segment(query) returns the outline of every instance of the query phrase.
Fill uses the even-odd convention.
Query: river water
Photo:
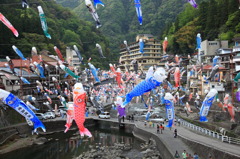
[[[39,137],[45,137],[50,140],[50,141],[42,145],[33,145],[30,147],[22,148],[0,156],[0,158],[5,159],[70,159],[75,158],[87,151],[91,150],[91,147],[95,147],[99,145],[104,146],[112,146],[116,143],[121,143],[130,144],[133,148],[127,153],[130,155],[129,158],[133,158],[131,156],[135,156],[134,158],[142,158],[140,151],[140,144],[143,142],[136,138],[130,133],[128,133],[121,129],[106,129],[108,130],[96,128],[94,129],[89,129],[94,137],[90,138],[84,137],[85,138],[80,138],[78,130],[73,130],[66,133],[66,134],[62,132],[56,133],[49,135],[39,135]]]

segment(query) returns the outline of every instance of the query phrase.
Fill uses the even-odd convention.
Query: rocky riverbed
[[[90,146],[90,150],[86,152],[75,158],[73,159],[98,159],[96,158],[103,159],[148,159],[161,159],[159,151],[158,151],[156,146],[156,142],[152,140],[151,140],[144,144],[141,144],[141,149],[139,154],[139,150],[136,150],[132,148],[129,144],[121,143],[116,143],[112,146],[102,146],[101,143],[98,143],[94,146]]]
[[[35,144],[37,145],[41,145],[51,140],[52,139],[48,139],[44,137],[39,137],[38,139],[37,135],[32,135],[34,136],[30,136],[20,137],[22,138],[17,137],[13,139],[7,143],[0,147],[0,154],[8,153],[9,152],[22,148],[30,146]]]

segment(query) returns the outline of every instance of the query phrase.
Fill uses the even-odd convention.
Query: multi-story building
[[[148,70],[149,67],[155,65],[165,65],[160,63],[161,55],[163,54],[161,50],[161,45],[159,40],[154,39],[153,35],[149,34],[138,34],[136,38],[136,42],[130,43],[129,46],[130,51],[128,52],[125,45],[121,45],[120,53],[121,55],[119,60],[121,64],[120,67],[122,71],[126,69],[127,66],[130,70],[133,70],[133,66],[132,61],[135,60],[136,60],[139,66],[140,66],[139,69],[144,70]],[[144,53],[140,53],[139,39],[142,39],[144,42]]]
[[[228,42],[227,40],[211,41],[206,40],[202,42],[201,45],[202,46],[201,53],[204,56],[208,56],[212,55],[212,56],[216,55],[216,50],[218,50],[220,48],[228,48]]]
[[[66,53],[66,58],[69,62],[69,65],[75,67],[80,67],[81,62],[80,61],[78,57],[76,52],[68,47],[67,46]]]
[[[233,48],[233,52],[235,52],[236,53],[234,57],[233,56],[233,61],[235,64],[235,71],[238,72],[240,71],[240,37],[232,39],[235,41],[235,46]]]

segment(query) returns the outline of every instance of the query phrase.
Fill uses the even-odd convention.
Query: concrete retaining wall
[[[151,139],[155,140],[157,145],[157,149],[159,150],[161,157],[161,158],[166,159],[174,159],[174,154],[171,154],[171,153],[164,142],[157,136],[156,135],[142,129],[135,126],[134,125],[134,129],[133,132],[132,132],[134,136],[141,139],[145,141],[149,141],[147,140]]]
[[[5,141],[8,141],[6,140],[14,135],[19,135],[23,137],[27,137],[27,136],[31,135],[32,129],[33,128],[26,124],[28,123],[22,123],[24,124],[19,124],[10,126],[8,127],[0,128],[0,144],[4,144]],[[43,124],[44,124],[47,131],[48,132],[44,133],[40,128],[38,128],[38,132],[41,134],[46,134],[51,133],[62,131],[66,130],[65,129],[66,120],[59,120],[57,121],[44,121]],[[94,120],[93,119],[89,119],[85,121],[85,126],[88,127],[95,126]],[[73,124],[70,129],[77,129],[77,126],[75,122],[73,122]]]
[[[183,142],[184,142],[188,145],[191,145],[192,150],[194,150],[198,155],[203,157],[205,159],[209,158],[209,155],[211,155],[213,159],[239,159],[239,157],[232,155],[221,150],[218,150],[213,147],[210,147],[206,145],[193,141],[187,139],[180,136],[179,136]]]

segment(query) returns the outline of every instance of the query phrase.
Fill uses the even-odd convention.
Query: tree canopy
[[[96,29],[94,25],[89,22],[79,19],[69,8],[65,8],[58,4],[54,1],[46,1],[40,0],[36,2],[35,0],[27,0],[30,4],[30,8],[23,8],[18,0],[2,0],[0,3],[0,8],[1,12],[11,23],[19,32],[19,37],[16,38],[8,28],[4,24],[0,23],[0,46],[1,58],[5,58],[6,54],[12,58],[19,58],[12,49],[11,45],[16,45],[23,53],[25,57],[29,57],[31,53],[31,49],[34,45],[38,51],[45,50],[49,50],[52,54],[56,55],[54,51],[53,47],[56,46],[60,49],[65,57],[65,52],[67,46],[71,48],[76,44],[86,60],[90,57],[94,57],[93,64],[95,64],[94,61],[100,61],[100,57],[95,45],[99,41],[103,44],[102,48],[105,56],[110,57],[112,56],[108,48],[109,43],[103,34]],[[53,39],[48,39],[44,36],[39,17],[37,7],[37,6],[41,5],[45,14],[48,27],[48,31],[52,38]],[[108,58],[100,63],[96,63],[96,67],[101,67],[108,68]]]

